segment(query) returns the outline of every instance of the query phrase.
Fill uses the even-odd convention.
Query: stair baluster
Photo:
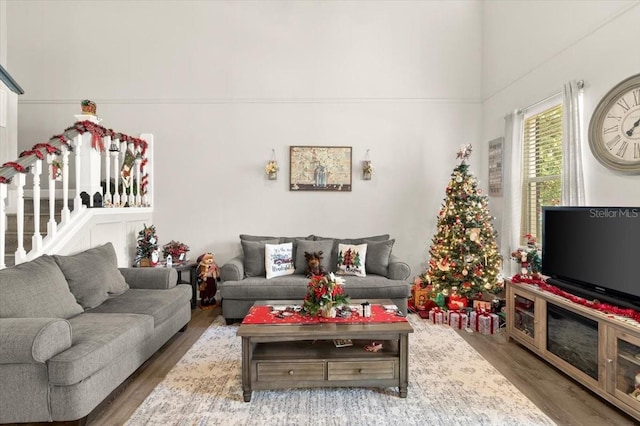
[[[32,243],[31,249],[41,253],[42,250],[42,236],[40,233],[40,211],[41,195],[40,178],[42,171],[42,160],[37,159],[30,170],[33,176],[33,211],[34,213]]]

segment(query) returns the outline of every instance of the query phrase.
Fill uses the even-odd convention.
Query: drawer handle
[[[364,374],[365,372],[365,370],[361,368],[361,369],[358,370],[359,374]]]
[[[292,376],[293,374],[294,376],[294,370],[290,370],[289,369],[288,374]]]

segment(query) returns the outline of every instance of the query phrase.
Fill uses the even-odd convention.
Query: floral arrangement
[[[279,171],[279,168],[276,161],[272,160],[270,161],[269,161],[265,167],[265,171],[267,175],[269,175],[275,173]]]
[[[189,246],[183,243],[176,241],[171,240],[171,241],[163,246],[163,255],[166,259],[168,255],[171,255],[174,261],[179,260],[181,255],[184,254],[190,250]]]
[[[511,254],[512,259],[519,263],[521,268],[521,275],[530,276],[538,276],[541,270],[542,265],[536,238],[530,234],[523,235],[527,242],[527,248],[519,248]]]
[[[328,275],[318,275],[312,276],[308,286],[307,294],[304,299],[303,304],[303,311],[309,315],[314,316],[337,306],[344,305],[349,303],[349,298],[344,293],[344,279],[336,276],[332,273]]]

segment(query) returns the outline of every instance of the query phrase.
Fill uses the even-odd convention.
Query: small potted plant
[[[95,102],[86,99],[81,101],[81,109],[83,114],[90,115],[96,115],[96,106]]]
[[[189,246],[185,244],[178,241],[171,240],[171,241],[163,246],[163,255],[165,259],[170,255],[174,262],[181,262],[186,260],[186,253],[190,250]]]

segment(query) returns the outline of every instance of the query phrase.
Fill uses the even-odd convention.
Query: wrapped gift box
[[[456,295],[452,295],[449,297],[448,306],[450,310],[453,310],[462,309],[467,307],[468,301],[466,297],[463,297],[459,295],[455,294]]]
[[[434,324],[438,324],[440,325],[444,323],[444,312],[439,308],[435,308],[430,311],[429,312],[429,321],[433,323]]]
[[[413,302],[414,306],[419,309],[424,308],[429,300],[429,292],[428,290],[417,285],[413,285],[412,292]]]
[[[494,334],[498,330],[499,326],[499,319],[498,315],[493,313],[482,311],[473,311],[470,316],[470,324],[472,329],[484,335]]]
[[[466,311],[448,311],[448,324],[452,327],[458,329],[463,329],[467,328],[468,324],[468,316]]]

